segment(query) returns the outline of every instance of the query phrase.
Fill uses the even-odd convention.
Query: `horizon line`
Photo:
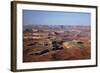
[[[90,26],[90,24],[86,25],[75,24],[71,24],[67,25],[69,24],[63,25],[64,24],[60,25],[54,24],[48,24],[49,27],[49,25],[51,26],[55,25],[60,26],[71,26],[69,25],[78,26]],[[26,25],[47,25],[47,24],[23,24]]]

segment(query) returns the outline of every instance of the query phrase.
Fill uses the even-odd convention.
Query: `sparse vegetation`
[[[54,27],[43,25],[34,25],[32,26],[31,27],[31,28],[24,29],[23,34],[24,35],[23,38],[23,62],[30,62],[47,61],[53,61],[57,60],[55,61],[62,60],[71,60],[86,59],[90,59],[91,57],[91,44],[90,39],[92,37],[89,36],[90,32],[90,26],[65,26],[61,25],[60,27],[60,25],[56,27]]]

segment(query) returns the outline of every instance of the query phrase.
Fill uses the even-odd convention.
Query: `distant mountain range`
[[[33,24],[35,25],[23,25],[23,30],[28,29],[36,28],[39,29],[43,28],[46,29],[46,28],[53,29],[68,29],[71,28],[69,29],[76,28],[81,28],[79,27],[84,28],[90,28],[92,26],[88,25],[39,25]]]

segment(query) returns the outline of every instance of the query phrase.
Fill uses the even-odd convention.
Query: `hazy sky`
[[[63,12],[49,11],[42,11],[28,10],[23,10],[23,24],[26,25],[34,24],[38,24],[41,25],[39,24],[44,25],[90,25],[91,23],[91,14],[90,13],[86,13],[72,12]]]

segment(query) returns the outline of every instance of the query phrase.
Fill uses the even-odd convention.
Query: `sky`
[[[90,25],[91,23],[91,14],[89,13],[84,13],[80,12],[82,13],[78,12],[68,12],[54,11],[43,11],[29,10],[23,10],[23,25],[35,25],[33,24],[40,25]]]

